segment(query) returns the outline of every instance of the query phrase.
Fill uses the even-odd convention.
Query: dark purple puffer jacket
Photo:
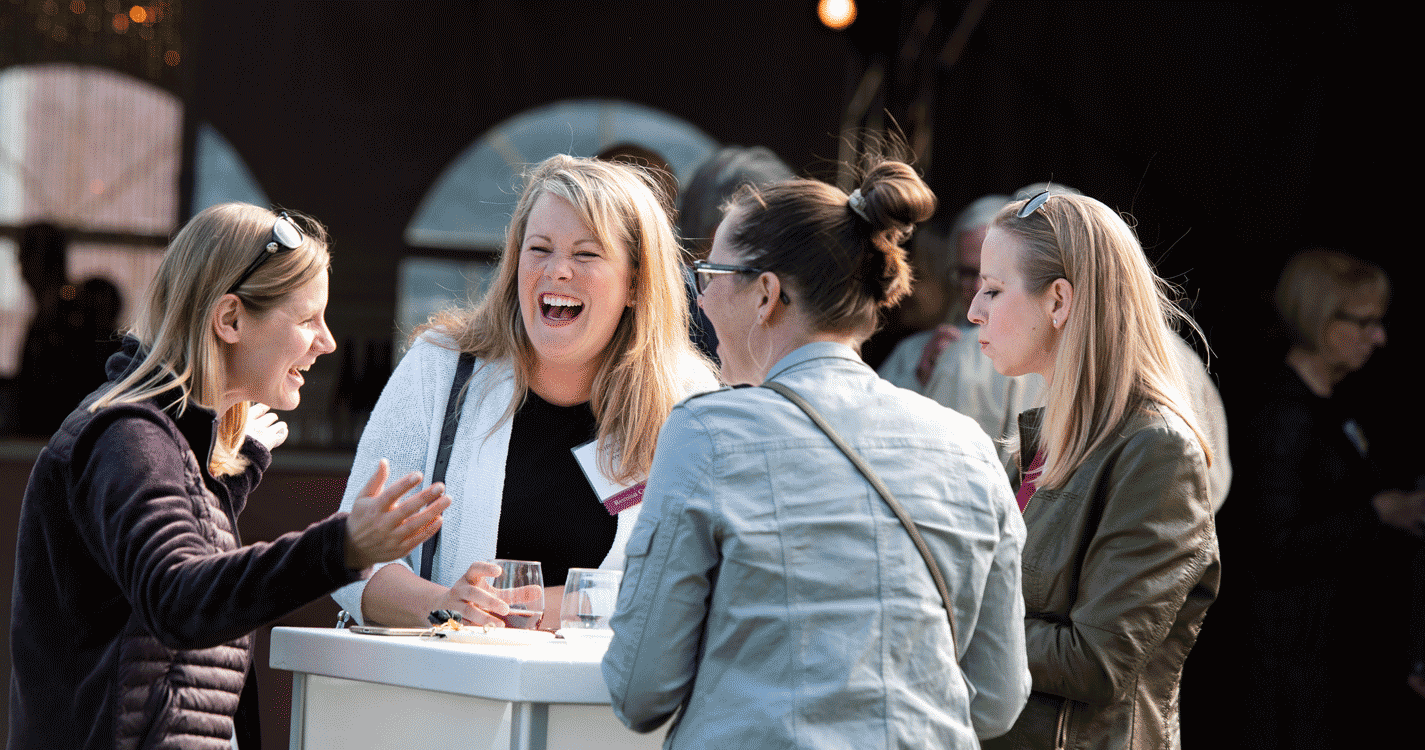
[[[157,748],[228,750],[236,716],[243,716],[239,738],[257,740],[255,694],[249,685],[255,629],[357,578],[345,565],[345,514],[338,514],[270,543],[241,546],[235,520],[272,456],[250,437],[241,450],[251,465],[239,475],[215,479],[206,468],[214,437],[215,413],[191,405],[180,418],[153,402],[110,407],[91,414],[84,408],[94,395],[69,416],[36,460],[24,498],[19,526],[11,628],[10,748]],[[111,381],[134,364],[138,345],[131,338],[108,364]]]

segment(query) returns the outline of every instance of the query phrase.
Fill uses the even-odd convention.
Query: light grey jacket
[[[791,402],[764,388],[727,389],[686,400],[674,410],[662,431],[641,514],[626,551],[627,567],[603,669],[617,716],[636,731],[652,731],[683,707],[665,747],[974,748],[978,740],[1008,731],[1031,688],[1025,653],[1020,567],[1025,528],[990,440],[971,420],[881,379],[847,347],[830,342],[799,347],[772,368],[768,378],[786,384],[807,398],[872,466],[916,521],[948,581],[960,639],[955,653],[945,611],[923,560],[894,514],[827,437]]]

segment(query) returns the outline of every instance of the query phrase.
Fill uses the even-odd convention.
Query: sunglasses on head
[[[1049,191],[1045,190],[1030,198],[1016,213],[1016,217],[1022,219],[1027,217],[1033,213],[1045,204],[1051,195]]]
[[[297,249],[304,242],[304,235],[286,211],[279,213],[273,225],[270,238],[259,253],[227,291],[227,293],[235,293],[262,265],[270,257],[278,253]]]

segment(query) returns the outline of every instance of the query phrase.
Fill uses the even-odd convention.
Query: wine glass
[[[570,568],[564,590],[560,618],[560,634],[569,640],[591,637],[608,638],[612,636],[609,620],[615,609],[623,571],[581,568]]]
[[[534,629],[542,616],[544,608],[544,592],[541,562],[496,559],[493,563],[501,568],[502,573],[489,579],[495,595],[507,602],[510,612],[501,618],[509,628]]]

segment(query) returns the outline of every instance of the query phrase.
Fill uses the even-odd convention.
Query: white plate
[[[477,626],[463,628],[459,630],[442,631],[445,640],[452,642],[503,645],[532,645],[552,642],[555,638],[554,634],[546,631],[510,628],[495,628],[485,629]]]

